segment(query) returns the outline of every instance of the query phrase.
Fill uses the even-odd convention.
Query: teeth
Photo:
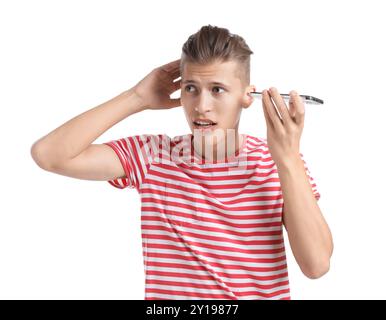
[[[196,124],[201,125],[211,125],[214,123],[210,122],[205,122],[199,121],[195,121]]]

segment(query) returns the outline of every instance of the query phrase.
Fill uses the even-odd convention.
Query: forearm
[[[301,157],[293,157],[292,160],[282,164],[277,164],[284,203],[284,211],[283,220],[287,231],[290,244],[295,258],[304,273],[308,276],[314,278],[318,277],[327,272],[329,265],[329,260],[332,254],[333,248],[333,243],[331,233],[314,196]]]
[[[129,89],[104,103],[89,110],[73,118],[51,132],[34,143],[31,149],[31,153],[35,153],[39,157],[45,162],[50,164],[73,158],[79,154],[101,135],[110,128],[127,117],[144,109],[139,99],[135,94],[133,89]]]

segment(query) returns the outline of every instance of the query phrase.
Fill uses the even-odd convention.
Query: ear
[[[256,89],[255,85],[250,85],[246,87],[242,100],[242,106],[243,108],[247,108],[253,103],[254,99],[254,97],[248,94],[251,93],[249,92],[256,91]]]

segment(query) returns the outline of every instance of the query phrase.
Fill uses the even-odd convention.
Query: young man
[[[267,139],[237,133],[242,109],[250,106],[254,99],[249,94],[254,88],[249,82],[249,59],[252,52],[242,38],[225,29],[209,26],[203,27],[184,44],[181,58],[155,69],[133,87],[110,100],[72,119],[37,141],[31,148],[32,157],[41,168],[63,175],[87,180],[105,180],[117,188],[135,188],[141,196],[141,224],[146,280],[145,299],[290,299],[290,293],[282,226],[286,228],[293,253],[303,273],[310,278],[318,278],[327,272],[333,248],[331,233],[317,204],[320,195],[299,149],[300,139],[304,121],[304,107],[301,98],[293,90],[288,108],[276,89],[264,90],[263,106],[267,127]],[[92,144],[99,136],[118,122],[135,113],[148,109],[166,109],[182,106],[192,133],[172,138],[165,134],[148,134],[134,135],[101,144]],[[181,98],[171,100],[170,95],[181,88]]]

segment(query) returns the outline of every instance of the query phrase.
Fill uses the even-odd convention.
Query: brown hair
[[[253,52],[242,37],[238,35],[230,33],[228,29],[210,25],[200,27],[202,28],[199,31],[189,36],[188,40],[183,45],[180,66],[181,73],[185,62],[201,64],[206,64],[218,61],[222,62],[226,62],[234,60],[238,62],[240,66],[236,75],[241,81],[242,85],[248,85],[250,82],[250,56]]]

